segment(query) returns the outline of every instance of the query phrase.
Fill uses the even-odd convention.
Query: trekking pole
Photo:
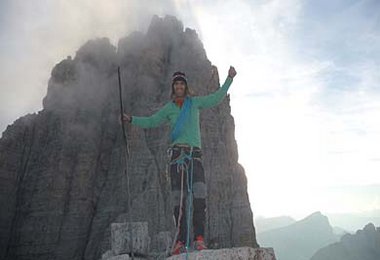
[[[120,68],[118,65],[118,78],[119,88],[120,108],[120,112],[122,124],[122,130],[123,138],[125,146],[125,158],[124,162],[125,162],[124,168],[124,172],[126,176],[127,182],[127,192],[128,200],[127,198],[128,208],[128,219],[130,222],[129,226],[128,224],[128,230],[132,224],[131,217],[131,203],[130,188],[129,177],[127,169],[127,161],[129,157],[129,149],[125,127],[123,117],[124,112],[122,96],[121,78],[120,73]],[[130,245],[132,260],[134,260],[133,243],[132,231],[131,233],[130,231],[130,239],[131,247]]]
[[[118,67],[118,76],[119,88],[120,106],[120,110],[121,118],[123,118],[124,110],[123,106],[122,93],[121,80],[120,71],[120,67]],[[122,129],[123,137],[126,149],[126,156],[129,157],[129,148],[128,144],[127,139],[124,122],[122,119]]]

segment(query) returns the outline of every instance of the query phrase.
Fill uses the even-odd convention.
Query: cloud
[[[126,1],[122,0],[104,1],[99,0],[31,1],[14,0],[1,2],[0,39],[0,89],[1,93],[0,100],[0,131],[4,131],[6,126],[22,115],[42,109],[42,99],[46,92],[51,70],[55,64],[70,55],[74,56],[77,49],[88,40],[98,37],[108,37],[116,45],[118,39],[127,35],[134,30],[145,31],[153,14],[175,14],[175,6],[173,1],[158,2],[145,0],[136,0]]]
[[[374,1],[351,2],[341,1],[323,1],[316,3],[309,1],[236,1],[220,3],[214,7],[216,13],[201,7],[195,13],[202,26],[202,37],[210,59],[225,68],[231,63],[236,65],[238,75],[230,89],[232,110],[236,123],[236,137],[238,141],[240,160],[248,174],[250,196],[255,212],[274,214],[286,211],[298,212],[303,208],[310,210],[309,204],[314,195],[308,191],[331,184],[342,185],[380,183],[378,172],[380,168],[378,161],[370,159],[380,157],[376,143],[380,143],[380,132],[379,65],[377,56],[380,52],[378,41],[380,34],[376,26],[379,20]],[[305,199],[294,204],[299,194],[305,194]],[[338,211],[340,205],[334,205]],[[357,204],[352,209],[361,205]]]

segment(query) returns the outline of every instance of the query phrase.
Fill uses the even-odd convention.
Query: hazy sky
[[[188,27],[196,29],[205,47],[209,59],[216,65],[223,81],[230,64],[235,66],[238,74],[230,90],[232,111],[235,121],[240,161],[246,170],[251,204],[254,214],[267,216],[286,215],[299,218],[318,210],[323,213],[364,211],[380,208],[380,1],[374,0],[308,0],[203,1],[93,0],[69,0],[43,1],[1,0],[0,8],[0,132],[20,116],[41,110],[51,70],[54,65],[69,55],[74,56],[77,49],[90,38],[107,36],[116,45],[117,40],[134,30],[145,31],[153,14],[163,15],[168,14],[175,15]]]

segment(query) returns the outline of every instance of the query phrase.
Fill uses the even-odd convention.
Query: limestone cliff
[[[24,116],[7,127],[0,142],[0,259],[97,259],[110,247],[109,224],[125,218],[127,211],[127,185],[124,170],[124,149],[119,118],[117,66],[121,66],[124,95],[125,110],[134,115],[149,115],[158,110],[169,98],[171,74],[177,70],[185,71],[189,79],[189,86],[199,95],[205,95],[216,90],[228,74],[224,70],[220,79],[217,70],[207,58],[203,45],[194,30],[184,29],[181,22],[170,16],[163,18],[154,16],[147,33],[135,32],[120,40],[117,48],[106,39],[90,40],[78,50],[74,58],[67,58],[56,65],[52,71],[46,96],[43,100],[43,109],[37,113]],[[252,214],[247,194],[247,185],[244,170],[238,163],[237,146],[234,135],[234,120],[230,112],[228,96],[219,106],[202,112],[201,122],[203,157],[208,189],[206,238],[211,248],[242,246],[257,247]],[[128,221],[148,221],[153,250],[160,231],[172,231],[173,224],[169,193],[170,185],[166,176],[166,151],[168,143],[168,126],[145,130],[128,125],[128,139],[130,146],[130,156],[127,162],[127,171],[130,175],[131,217]],[[233,84],[230,91],[235,91]]]

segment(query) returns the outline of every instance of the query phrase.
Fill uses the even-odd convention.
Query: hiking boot
[[[200,251],[206,249],[207,249],[207,247],[204,241],[204,240],[203,236],[197,236],[195,241],[194,242],[194,249]]]
[[[186,248],[184,243],[183,242],[178,240],[175,245],[172,252],[172,255],[178,255],[182,253],[185,253],[186,252]]]

